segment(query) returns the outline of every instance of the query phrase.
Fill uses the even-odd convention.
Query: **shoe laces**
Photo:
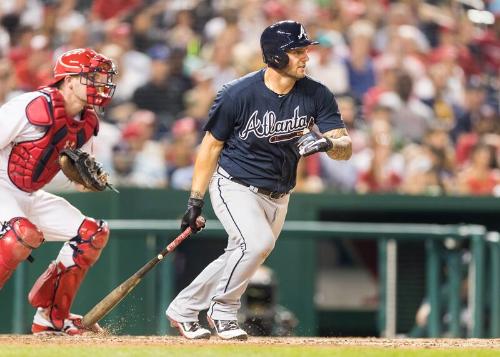
[[[0,237],[1,239],[6,232],[7,234],[8,227],[9,227],[8,223],[10,222],[6,221],[4,222],[0,222]]]
[[[195,321],[196,322],[192,322],[191,321],[190,326],[188,330],[190,332],[194,332],[201,328],[201,324],[200,326],[199,322]]]
[[[225,330],[233,330],[240,329],[236,320],[227,320],[225,321],[220,321],[222,329]]]

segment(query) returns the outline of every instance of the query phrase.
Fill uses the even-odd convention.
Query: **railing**
[[[452,249],[454,242],[466,241],[470,243],[472,257],[469,272],[469,292],[468,307],[472,315],[471,323],[468,329],[468,337],[485,337],[484,327],[485,277],[487,272],[485,260],[485,246],[488,245],[489,257],[490,292],[491,300],[490,337],[500,337],[500,241],[498,233],[494,232],[487,233],[484,227],[475,225],[399,224],[377,223],[350,223],[306,221],[287,221],[283,229],[280,241],[293,240],[309,247],[300,253],[305,255],[299,267],[290,266],[286,268],[290,274],[294,274],[294,269],[300,269],[302,280],[309,283],[299,296],[294,297],[294,304],[302,304],[302,316],[298,316],[301,323],[300,334],[307,335],[314,335],[317,328],[312,286],[315,278],[315,257],[308,257],[315,249],[309,249],[318,239],[375,239],[378,243],[380,278],[379,290],[380,302],[378,313],[381,336],[392,337],[396,336],[397,258],[398,241],[425,241],[426,257],[426,291],[431,308],[428,323],[428,333],[430,337],[440,337],[442,332],[440,292],[442,267],[438,251],[438,243],[445,240]],[[174,237],[178,231],[179,220],[108,220],[112,233],[119,237],[120,233],[140,232],[141,236],[147,235],[170,235]],[[462,278],[458,253],[452,253],[446,261],[448,274],[446,278],[450,286],[449,303],[450,326],[449,331],[450,337],[459,337],[460,329],[460,283]],[[168,265],[172,263],[167,258],[159,272],[159,283],[153,288],[158,290],[159,302],[171,301],[173,292],[171,274]],[[13,305],[16,314],[23,315],[23,283],[22,274],[16,272]],[[213,219],[199,236],[210,238],[224,238],[225,233],[221,225]],[[166,319],[161,318],[156,330],[157,334],[164,334],[168,328]],[[13,320],[13,332],[19,332],[23,328]],[[142,262],[135,262],[139,268]],[[103,290],[102,297],[108,293]]]
[[[483,226],[469,225],[402,224],[367,223],[313,222],[305,221],[287,221],[283,229],[282,235],[289,237],[297,236],[301,239],[305,236],[316,239],[341,238],[357,239],[376,238],[379,243],[379,258],[382,281],[380,288],[381,302],[379,312],[379,316],[381,323],[381,335],[392,337],[396,335],[396,273],[395,256],[397,252],[397,240],[425,239],[427,255],[427,290],[431,307],[429,319],[429,336],[438,337],[441,332],[440,301],[439,296],[441,267],[436,246],[436,240],[457,240],[470,239],[472,243],[473,257],[472,261],[474,272],[471,282],[470,310],[473,312],[472,325],[469,333],[471,337],[483,337],[482,325],[484,320],[483,314],[484,252],[485,230]],[[458,260],[454,259],[450,262],[450,267],[448,277],[451,283],[450,305],[452,308],[450,312],[452,336],[458,337],[460,316],[460,283],[460,270],[456,265]],[[169,230],[178,231],[178,221],[149,221],[111,220],[110,225],[113,230],[124,230],[141,229],[165,231]],[[219,222],[211,222],[207,227],[205,234],[215,233],[220,234],[223,229]],[[315,269],[304,269],[311,272]]]

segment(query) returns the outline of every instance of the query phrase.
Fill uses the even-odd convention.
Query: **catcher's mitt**
[[[62,171],[70,180],[80,184],[92,191],[102,191],[107,187],[114,189],[108,182],[109,174],[103,169],[101,164],[94,159],[91,155],[79,149],[74,150],[64,149],[59,153],[59,163]]]

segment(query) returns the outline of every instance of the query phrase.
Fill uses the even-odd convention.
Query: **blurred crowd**
[[[330,160],[324,155],[314,155],[300,162],[296,191],[317,192],[399,193],[417,195],[500,195],[500,119],[499,115],[500,23],[500,1],[463,0],[405,1],[373,0],[11,0],[1,0],[0,5],[0,104],[23,92],[34,90],[50,78],[54,60],[61,53],[71,48],[91,47],[115,60],[119,70],[115,97],[104,115],[93,150],[118,186],[189,189],[196,152],[212,100],[224,83],[263,67],[259,43],[260,34],[265,27],[279,20],[292,19],[303,23],[311,37],[321,43],[310,50],[308,73],[328,86],[336,95],[342,115],[353,141],[353,156],[347,163]]]

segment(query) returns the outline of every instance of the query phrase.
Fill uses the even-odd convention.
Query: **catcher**
[[[100,327],[95,325],[88,331],[81,326],[81,316],[70,313],[70,309],[80,285],[88,270],[98,259],[108,240],[109,230],[106,222],[87,217],[65,200],[41,189],[62,169],[70,179],[93,191],[99,191],[109,187],[107,174],[102,168],[85,150],[85,146],[90,146],[92,137],[98,133],[100,111],[110,102],[115,90],[113,79],[117,71],[112,60],[88,48],[71,50],[62,54],[56,63],[52,82],[36,91],[23,94],[9,101],[0,108],[0,226],[0,290],[19,264],[26,259],[31,260],[31,251],[40,247],[45,240],[65,242],[56,259],[36,281],[29,294],[29,301],[36,309],[32,327],[33,334],[42,333],[76,335],[89,331],[100,332]]]

